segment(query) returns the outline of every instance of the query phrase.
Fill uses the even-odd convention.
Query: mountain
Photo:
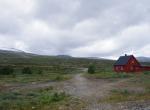
[[[21,50],[14,49],[10,48],[12,49],[7,49],[3,50],[5,49],[0,49],[0,58],[29,58],[34,56],[38,56],[36,54],[28,53],[25,52]]]
[[[41,57],[50,57],[55,58],[53,57],[58,58],[67,59],[74,58],[76,58],[68,55],[62,55],[52,56],[48,55],[50,56],[39,55],[31,53],[24,52],[24,51],[13,48],[8,49],[10,48],[1,48],[0,51],[0,59],[5,58],[26,58]],[[150,63],[150,57],[145,57],[141,56],[143,57],[137,57],[137,60],[140,62],[146,62]],[[96,60],[109,60],[107,59],[95,57],[75,57],[78,58],[90,59],[93,60],[91,59]]]
[[[58,55],[55,57],[62,58],[74,58],[72,56],[66,55]]]
[[[7,48],[3,47],[3,49],[1,46],[0,50],[7,51],[20,52],[25,52],[23,51],[18,49],[12,48]]]
[[[107,69],[111,70],[114,63],[114,61],[113,60],[97,59],[82,57],[83,58],[74,57],[67,55],[59,55],[55,56],[45,55],[38,55],[30,53],[27,53],[23,51],[12,49],[14,50],[2,50],[1,48],[0,53],[0,66],[7,65],[12,65],[16,67],[32,66],[37,67],[35,66],[45,67],[47,70],[47,67],[55,67],[55,69],[64,67],[75,68],[87,68],[91,63],[95,64],[97,68],[100,68],[107,67]]]
[[[137,57],[137,60],[140,62],[150,62],[150,57]]]

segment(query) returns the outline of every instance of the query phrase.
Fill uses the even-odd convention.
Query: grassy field
[[[9,83],[25,83],[36,82],[40,82],[45,81],[43,82],[50,81],[61,81],[65,80],[70,79],[72,75],[75,71],[75,69],[69,68],[62,68],[64,69],[60,68],[58,69],[46,67],[47,68],[35,67],[30,67],[30,68],[32,72],[31,74],[23,74],[22,71],[23,67],[17,67],[16,69],[15,67],[13,74],[7,75],[0,75],[0,84]]]
[[[123,102],[134,101],[138,101],[142,100],[146,101],[147,99],[149,102],[150,98],[150,73],[148,74],[141,73],[141,74],[136,75],[132,75],[132,77],[129,77],[128,80],[123,83],[118,87],[115,88],[110,91],[110,95],[107,97],[103,99],[100,99],[101,104],[102,103],[106,102],[104,103],[118,103]]]
[[[58,81],[70,79],[73,74],[80,73],[80,70],[84,68],[88,68],[89,64],[93,64],[96,66],[97,70],[99,69],[103,71],[108,71],[104,69],[106,68],[105,67],[109,68],[109,71],[112,71],[112,66],[114,62],[115,61],[107,60],[90,59],[82,58],[61,58],[53,56],[34,56],[25,58],[14,55],[8,54],[4,55],[0,55],[0,68],[7,66],[8,66],[14,69],[14,73],[11,75],[0,75],[0,82],[1,86],[3,83],[24,83],[33,82],[40,81],[38,82],[47,81],[54,81],[58,80]],[[32,70],[32,74],[22,74],[22,69],[26,67],[28,67]]]
[[[61,83],[61,81],[63,81],[71,79],[73,75],[78,73],[79,71],[80,73],[80,69],[76,68],[60,66],[49,66],[35,65],[30,66],[30,64],[28,65],[10,65],[8,66],[14,69],[14,71],[12,74],[6,75],[1,74],[0,77],[0,110],[59,110],[61,109],[66,110],[72,108],[72,110],[75,110],[80,109],[84,107],[84,102],[75,97],[69,95],[62,91],[56,89],[56,87],[51,86],[31,88],[33,87],[31,87],[27,89],[22,87],[21,85],[27,85],[31,86],[33,83],[35,87],[38,82],[38,84],[56,82]],[[30,74],[26,74],[21,71],[26,67],[30,68],[31,72]],[[1,68],[5,67],[6,66],[2,65]],[[19,85],[19,88],[16,87]],[[6,86],[10,85],[9,86],[9,87]],[[13,88],[13,90],[10,89]],[[22,88],[24,89],[19,89]]]
[[[128,73],[129,74],[123,73],[117,73],[113,72],[113,65],[114,61],[101,59],[101,60],[96,59],[76,58],[61,58],[49,56],[36,56],[28,58],[4,57],[0,57],[0,68],[8,66],[14,69],[13,74],[6,75],[0,74],[0,110],[80,110],[86,106],[86,104],[83,100],[76,97],[70,95],[63,91],[57,90],[57,87],[51,86],[40,88],[32,89],[34,88],[26,89],[12,89],[14,90],[4,89],[8,86],[9,87],[23,84],[27,85],[49,82],[56,82],[60,83],[69,80],[76,74],[84,72],[83,77],[90,79],[91,81],[96,79],[99,80],[111,81],[113,82],[117,80],[125,80],[124,84],[116,87],[111,90],[110,89],[110,93],[107,97],[99,99],[99,103],[114,103],[130,101],[141,100],[150,100],[150,76],[149,72],[142,73],[138,74]],[[94,64],[96,69],[96,73],[92,74],[86,73],[85,71],[90,64]],[[23,73],[23,68],[30,68],[31,72],[30,74]],[[142,88],[141,92],[138,88]]]
[[[84,107],[84,103],[80,100],[76,98],[72,97],[68,95],[64,92],[59,92],[53,89],[53,87],[49,87],[49,88],[40,89],[36,90],[24,90],[20,91],[6,92],[1,92],[0,95],[0,110],[60,110],[61,107],[64,110],[66,110],[72,108],[72,110],[76,110]]]
[[[102,79],[110,79],[123,78],[121,79],[125,78],[128,78],[134,76],[134,74],[118,73],[112,72],[98,72],[94,74],[88,74],[90,73],[85,74],[85,77],[89,78]]]

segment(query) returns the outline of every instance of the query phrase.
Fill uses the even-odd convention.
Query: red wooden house
[[[126,55],[124,56],[122,56],[115,62],[114,67],[114,71],[117,72],[139,72],[146,71],[150,71],[150,66],[142,66],[138,61],[133,55],[128,55],[130,56]]]

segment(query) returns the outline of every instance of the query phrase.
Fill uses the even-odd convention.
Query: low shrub
[[[90,64],[88,68],[88,73],[93,74],[95,73],[95,68],[96,70],[95,65],[91,64]]]
[[[132,74],[120,73],[116,73],[118,78],[127,78],[132,76]]]
[[[121,89],[117,90],[119,89],[115,89],[110,91],[112,92],[110,96],[109,94],[109,96],[105,98],[100,100],[100,102],[105,102],[110,103],[110,102],[114,103],[123,102],[130,101],[145,100],[149,100],[150,98],[150,93],[148,92],[140,93],[136,93],[130,92],[126,89],[120,90]]]
[[[40,98],[41,103],[44,104],[50,104],[51,103],[60,101],[65,99],[66,95],[64,92],[59,93],[57,92],[52,93],[54,94],[47,93],[49,92],[46,92],[42,93],[42,94]]]
[[[57,108],[59,107],[59,103],[63,104],[67,103],[64,101],[70,101],[68,100],[69,96],[65,94],[67,93],[55,91],[50,88],[43,89],[41,88],[42,89],[41,91],[37,90],[20,91],[10,92],[4,92],[0,93],[0,110],[33,110],[34,107],[37,110],[44,110],[42,109],[46,106],[50,108],[52,107]],[[51,110],[51,109],[47,109],[47,110]],[[52,110],[56,110],[54,109],[52,109]]]
[[[57,93],[56,91],[52,96],[52,101],[56,102],[64,99],[66,96],[65,92]]]
[[[42,70],[38,70],[37,73],[38,74],[42,74],[44,72]]]
[[[25,74],[32,74],[32,72],[30,68],[28,67],[26,67],[22,69],[22,73]]]
[[[12,67],[8,66],[4,67],[3,66],[0,70],[0,74],[3,75],[9,75],[14,73],[14,69]]]
[[[150,75],[150,72],[144,72],[145,75]]]
[[[119,90],[121,89],[117,90],[119,89],[114,89],[110,91],[114,94],[118,94],[116,93],[124,95],[129,95],[130,93],[127,89]]]
[[[91,78],[97,78],[100,79],[98,78],[102,79],[100,78],[105,79],[118,78],[123,78],[121,79],[128,78],[134,76],[133,74],[120,73],[110,72],[97,72],[94,74],[90,74],[90,73],[85,75],[86,77]]]
[[[54,80],[59,81],[63,79],[62,76],[58,76],[60,75],[56,76]]]

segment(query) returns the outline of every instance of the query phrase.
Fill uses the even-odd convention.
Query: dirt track
[[[150,110],[150,107],[149,109],[145,108],[150,106],[147,105],[150,104],[150,103],[145,104],[145,102],[134,102],[126,103],[112,104],[114,105],[110,104],[99,103],[100,98],[104,98],[105,96],[109,95],[110,90],[111,90],[117,86],[125,82],[130,79],[119,79],[115,81],[112,81],[104,79],[88,79],[83,76],[81,75],[83,74],[77,74],[74,78],[68,81],[64,82],[61,86],[64,91],[74,96],[76,96],[80,98],[86,102],[88,106],[83,110]],[[136,107],[138,108],[135,108]]]
[[[118,86],[125,83],[125,82],[129,80],[130,79],[118,79],[114,81],[112,81],[104,79],[88,79],[82,76],[82,74],[77,74],[74,78],[69,81],[65,82],[63,86],[64,90],[70,94],[73,94],[71,95],[76,96],[82,99],[88,103],[88,106],[83,110],[150,110],[150,102],[145,101],[124,103],[112,104],[106,104],[102,103],[102,104],[99,103],[99,99],[104,97],[108,95],[109,95],[110,90],[111,90],[117,86]]]
[[[54,86],[55,87],[59,90],[65,91],[67,93],[77,97],[80,98],[86,102],[88,106],[83,110],[150,110],[150,102],[133,102],[121,104],[121,103],[116,105],[106,104],[100,104],[98,101],[99,99],[109,95],[109,91],[111,90],[122,83],[128,80],[129,79],[125,79],[121,80],[121,79],[115,81],[111,81],[102,79],[88,79],[83,76],[83,74],[76,74],[72,79],[67,81],[61,82],[52,82],[36,83],[21,85],[12,85],[7,87],[7,89],[13,91],[13,90],[22,89],[32,89],[45,88],[50,86]],[[134,108],[137,107],[139,108]]]

